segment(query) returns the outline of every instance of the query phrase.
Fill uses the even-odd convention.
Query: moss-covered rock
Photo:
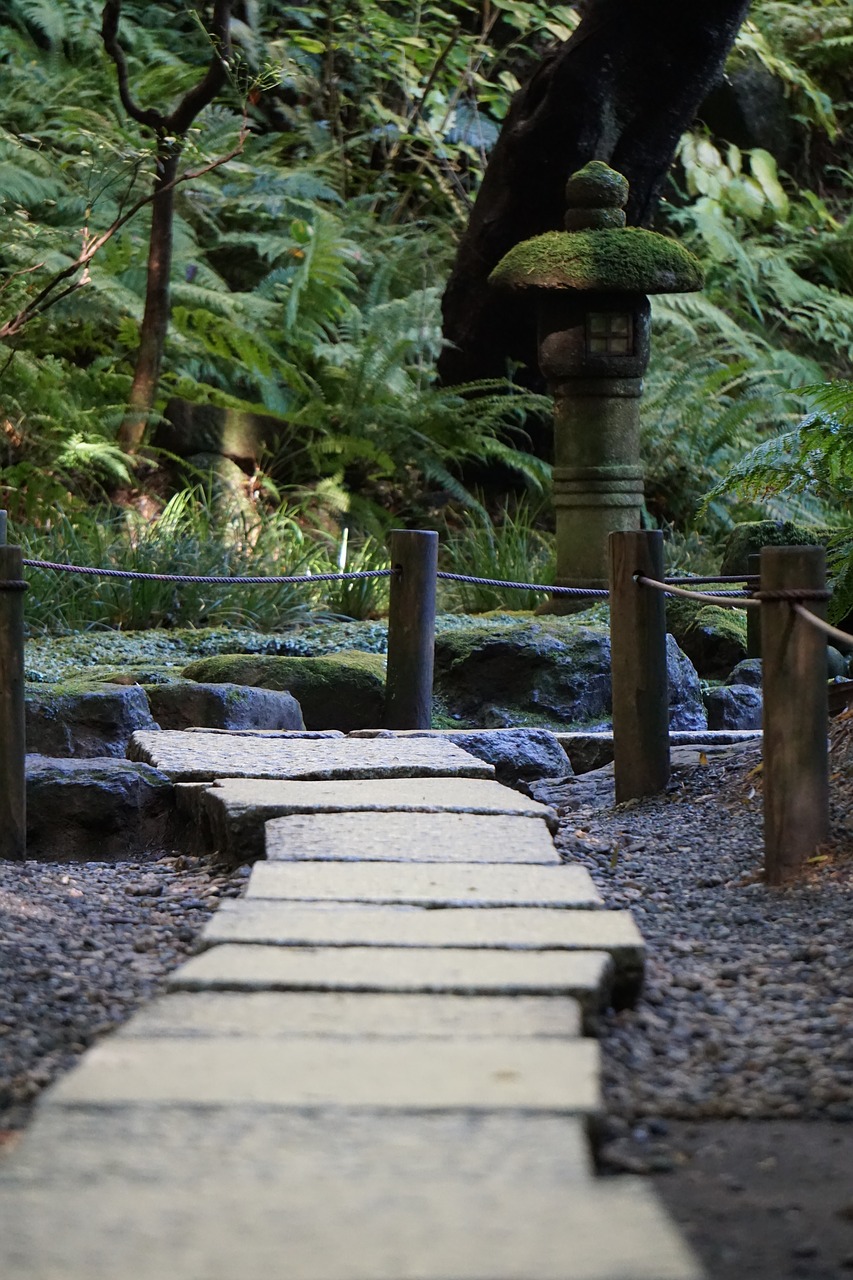
[[[307,729],[340,729],[346,731],[380,726],[382,722],[385,686],[385,661],[380,655],[355,651],[312,657],[286,657],[238,654],[225,654],[191,663],[181,674],[187,679],[206,683],[244,685],[289,692],[300,704]]]
[[[667,601],[667,627],[681,649],[690,659],[701,678],[714,680],[723,679],[746,657],[747,647],[746,615],[744,611],[697,603],[680,598]]]
[[[610,633],[604,626],[589,626],[577,618],[541,618],[524,625],[513,624],[465,627],[436,636],[436,690],[439,706],[459,723],[499,727],[514,725],[556,727],[608,724],[611,710]],[[668,654],[672,728],[695,728],[706,724],[696,673],[672,641]]]
[[[791,521],[763,520],[738,524],[731,532],[725,545],[720,571],[724,575],[744,573],[748,570],[748,556],[759,553],[763,546],[827,546],[834,533],[831,529],[804,526]]]
[[[303,730],[305,726],[299,704],[290,693],[240,684],[224,684],[202,683],[190,680],[153,684],[146,689],[152,713],[163,730],[183,730],[191,727],[227,730]]]

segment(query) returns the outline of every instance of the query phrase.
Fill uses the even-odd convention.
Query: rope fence
[[[22,558],[21,548],[5,545],[6,515],[0,511],[0,857],[25,857],[23,622],[24,569],[147,582],[210,585],[290,586],[378,579],[390,580],[386,697],[383,728],[420,729],[431,727],[436,587],[442,581],[540,593],[556,598],[610,601],[612,707],[616,800],[622,802],[658,793],[666,787],[670,772],[665,597],[746,610],[761,627],[764,764],[765,873],[771,885],[793,878],[828,834],[828,803],[826,641],[853,648],[853,638],[821,617],[828,600],[823,548],[764,548],[758,573],[693,577],[663,574],[663,535],[658,531],[616,532],[609,536],[609,587],[579,587],[513,581],[438,570],[438,534],[424,531],[394,531],[390,536],[390,567],[370,570],[255,576],[191,575],[104,568]],[[716,592],[696,590],[695,586],[718,585]]]

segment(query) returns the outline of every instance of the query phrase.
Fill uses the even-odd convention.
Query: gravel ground
[[[716,1280],[840,1279],[853,1275],[853,957],[850,944],[853,859],[849,725],[834,728],[833,835],[798,886],[772,890],[761,883],[762,839],[759,749],[733,750],[695,767],[676,769],[667,796],[615,808],[610,779],[591,775],[549,792],[563,816],[558,844],[564,857],[587,865],[609,906],[631,909],[649,947],[644,995],[634,1008],[608,1013],[601,1030],[608,1123],[600,1156],[603,1173],[633,1172],[650,1175]]]
[[[141,861],[50,863],[28,861],[24,863],[0,862],[0,1141],[26,1123],[38,1092],[74,1062],[95,1038],[124,1021],[136,1006],[160,992],[165,975],[192,952],[196,936],[223,896],[238,896],[249,870],[244,868],[230,874],[216,873],[202,859],[174,853]]]

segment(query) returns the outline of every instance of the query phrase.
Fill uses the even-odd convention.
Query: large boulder
[[[611,711],[610,638],[606,628],[588,625],[575,618],[543,618],[520,624],[483,624],[446,631],[435,638],[436,694],[451,716],[482,727],[586,725],[593,723],[607,728]],[[697,673],[669,636],[667,646],[672,728],[689,729],[706,726]]]
[[[804,526],[791,521],[764,520],[737,524],[729,535],[724,548],[720,571],[724,575],[744,573],[748,570],[748,556],[759,553],[764,546],[827,546],[833,535],[833,530]]]
[[[701,678],[715,680],[724,679],[747,655],[747,635],[745,611],[698,603],[681,598],[674,598],[667,601],[667,628],[674,637],[679,647],[689,658]]]
[[[716,730],[753,730],[762,728],[762,697],[761,690],[752,685],[740,684],[726,684],[710,689],[704,697],[708,720],[708,728]]]
[[[163,730],[183,730],[190,727],[229,730],[301,730],[305,728],[300,706],[291,693],[230,683],[198,683],[191,680],[179,680],[171,683],[151,685],[146,690],[152,713]]]
[[[385,689],[385,660],[380,655],[358,651],[346,651],[314,657],[298,657],[238,654],[205,658],[190,664],[181,674],[185,679],[207,683],[225,683],[290,692],[299,704],[308,730],[337,729],[348,731],[381,726],[383,717]]]
[[[94,861],[109,860],[138,855],[163,846],[174,805],[174,790],[168,777],[147,765],[109,757],[82,759],[57,759],[34,754],[26,758],[27,856],[47,861],[81,860]]]
[[[52,757],[124,757],[129,738],[138,729],[155,730],[159,727],[152,717],[145,691],[140,685],[96,684],[69,681],[62,684],[27,685],[26,694],[26,738],[29,751]]]

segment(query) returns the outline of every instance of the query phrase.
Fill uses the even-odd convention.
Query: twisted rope
[[[730,608],[743,608],[760,607],[760,602],[754,598],[748,598],[738,593],[726,594],[720,593],[714,594],[689,591],[679,587],[649,578],[641,574],[637,574],[634,579],[638,584],[661,591],[666,594],[704,602]],[[731,596],[737,594],[737,599]]]
[[[605,589],[570,587],[501,580],[439,571],[435,576],[439,579],[450,581],[509,589],[527,590],[580,598],[609,598],[609,591]]]
[[[396,576],[397,571],[392,569],[366,571],[314,574],[271,576],[230,576],[163,574],[88,567],[36,560],[24,559],[23,564],[28,567],[93,576],[149,581],[212,585],[285,585],[304,584],[329,581],[347,581]]]
[[[28,583],[22,580],[6,579],[0,579],[0,591],[26,591],[28,588]]]
[[[836,641],[848,647],[853,647],[853,635],[847,633],[819,618],[799,603],[792,603],[793,611],[815,628]]]

